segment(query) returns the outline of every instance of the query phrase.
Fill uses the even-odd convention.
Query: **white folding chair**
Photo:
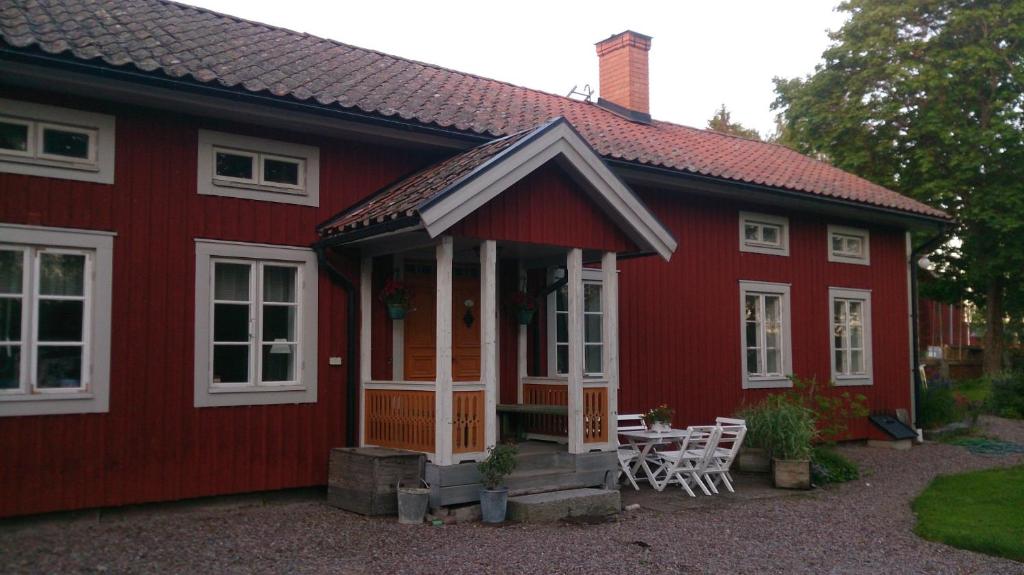
[[[639,490],[632,468],[639,454],[631,445],[624,445],[619,441],[617,452],[620,468],[620,474],[625,476],[634,489]],[[618,431],[646,431],[647,427],[642,414],[621,414],[617,416]]]
[[[744,421],[725,418],[718,418],[721,431],[719,440],[715,450],[714,457],[710,460],[703,476],[709,486],[717,492],[717,485],[720,483],[725,485],[729,492],[735,492],[732,484],[733,480],[729,472],[732,464],[736,457],[741,446],[747,430]]]
[[[697,485],[705,495],[712,495],[702,477],[715,455],[715,450],[718,444],[721,428],[717,426],[691,426],[687,428],[688,435],[681,443],[680,450],[659,452],[662,462],[661,466],[655,474],[661,478],[656,487],[659,491],[664,489],[669,483],[678,483],[691,496],[696,496],[690,485]]]

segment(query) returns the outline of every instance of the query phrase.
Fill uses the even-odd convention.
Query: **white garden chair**
[[[730,470],[732,464],[736,457],[741,446],[747,430],[744,421],[730,418],[716,418],[721,430],[719,441],[714,456],[709,463],[703,477],[711,488],[717,493],[717,484],[724,484],[729,492],[734,492]]]
[[[656,487],[660,491],[671,483],[677,483],[692,497],[696,496],[691,486],[696,485],[706,495],[712,494],[702,478],[714,457],[721,432],[721,426],[714,426],[691,426],[687,428],[688,435],[681,443],[679,450],[658,452],[663,462],[655,475],[661,478]]]
[[[639,487],[632,469],[636,460],[639,456],[639,453],[629,445],[623,445],[619,441],[617,452],[620,468],[620,473],[625,476],[634,489],[639,490]],[[642,414],[621,414],[617,416],[618,431],[647,431],[646,423]]]

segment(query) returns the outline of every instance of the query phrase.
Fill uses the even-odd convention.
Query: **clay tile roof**
[[[319,226],[318,233],[322,236],[329,236],[361,226],[369,226],[408,217],[414,216],[419,208],[451,188],[495,157],[542,128],[524,131],[483,144],[420,171],[413,175],[383,189],[366,200],[346,210]]]
[[[36,50],[203,83],[298,100],[498,138],[530,129],[557,115],[566,118],[602,157],[721,179],[822,196],[930,217],[947,218],[941,211],[787,148],[665,122],[635,123],[592,104],[283,29],[164,0],[5,0],[0,8],[0,46],[27,51]]]

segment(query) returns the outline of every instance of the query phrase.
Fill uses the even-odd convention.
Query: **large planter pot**
[[[810,464],[810,460],[782,460],[772,458],[772,473],[774,486],[777,488],[790,489],[810,489],[811,483]]]
[[[535,312],[535,310],[523,309],[517,311],[518,325],[527,325],[531,322]]]
[[[405,306],[401,304],[387,304],[388,314],[391,320],[402,320],[406,316],[407,310]]]
[[[481,512],[482,521],[486,523],[500,523],[504,522],[506,515],[508,495],[508,487],[502,487],[495,489],[483,489],[480,496]]]
[[[740,471],[754,473],[769,473],[771,470],[771,461],[766,450],[762,448],[750,447],[742,447],[738,455],[737,464]]]

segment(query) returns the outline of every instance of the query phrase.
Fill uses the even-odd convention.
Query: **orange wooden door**
[[[434,266],[422,264],[406,265],[404,281],[413,289],[411,308],[405,319],[404,332],[404,365],[405,379],[412,381],[433,381],[436,377],[436,282]],[[453,302],[452,309],[453,381],[478,381],[480,377],[479,277],[474,269],[459,267],[453,279]],[[466,317],[467,309],[473,321],[467,326]]]

